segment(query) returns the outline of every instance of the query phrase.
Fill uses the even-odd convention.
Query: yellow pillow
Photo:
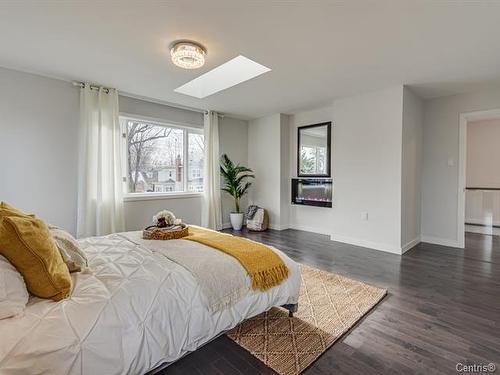
[[[0,216],[0,251],[22,275],[30,293],[41,298],[49,298],[56,301],[69,297],[71,291],[71,278],[67,267],[50,235],[47,225],[41,220],[31,216]]]
[[[6,216],[17,216],[24,217],[22,216],[34,217],[34,215],[29,215],[11,206],[4,202],[0,202],[0,219]]]

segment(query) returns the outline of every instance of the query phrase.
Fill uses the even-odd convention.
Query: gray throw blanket
[[[257,211],[260,207],[256,205],[250,205],[247,210],[247,211],[246,215],[248,220],[252,220]]]
[[[196,279],[206,300],[207,308],[213,312],[232,306],[244,297],[249,291],[251,287],[251,282],[245,270],[236,259],[220,251],[196,242],[184,240],[146,240],[142,238],[142,232],[138,231],[118,234],[141,247],[148,249],[163,256],[187,269]]]

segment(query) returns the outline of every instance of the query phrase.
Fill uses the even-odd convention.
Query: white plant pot
[[[243,213],[230,213],[230,219],[232,227],[235,230],[241,230],[243,225],[243,219],[244,217]]]

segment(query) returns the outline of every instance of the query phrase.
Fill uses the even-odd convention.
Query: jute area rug
[[[295,313],[293,318],[289,318],[287,310],[280,308],[274,308],[244,322],[226,334],[234,341],[281,375],[291,375],[300,374],[331,346],[338,339],[352,327],[386,295],[386,290],[368,285],[364,283],[314,268],[301,265],[302,281],[298,312]]]

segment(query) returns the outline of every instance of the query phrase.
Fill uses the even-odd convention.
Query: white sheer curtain
[[[218,230],[222,229],[222,218],[220,192],[219,140],[218,121],[218,112],[210,111],[204,115],[205,160],[204,177],[204,195],[202,211],[202,226],[213,229]]]
[[[123,196],[123,189],[121,161],[121,134],[119,121],[118,92],[114,89],[97,88],[86,83],[80,92],[79,165],[78,206],[77,233],[78,237],[84,237],[100,235],[124,231]]]

